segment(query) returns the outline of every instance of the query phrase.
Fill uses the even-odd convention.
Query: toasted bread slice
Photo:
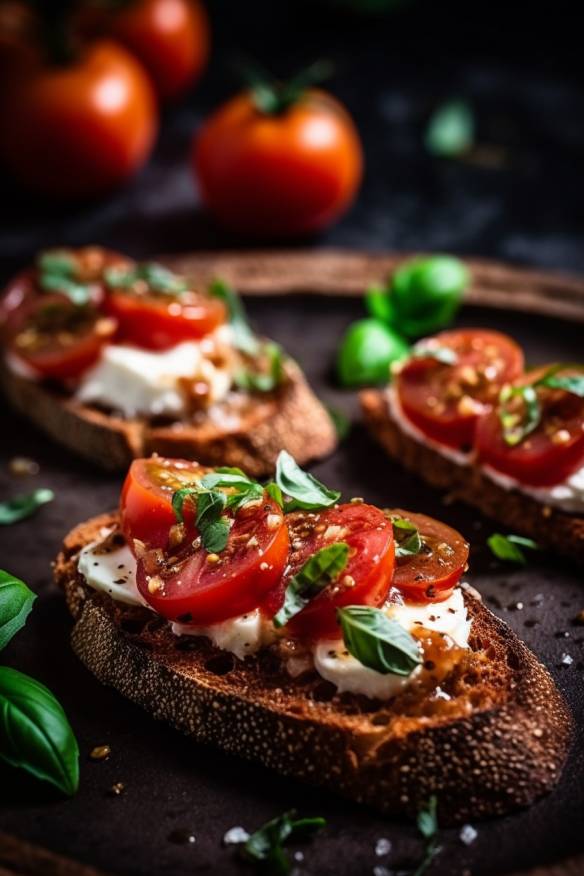
[[[446,697],[419,699],[406,692],[387,704],[350,694],[338,695],[333,687],[314,673],[291,679],[269,648],[241,662],[203,638],[173,636],[166,621],[146,609],[123,605],[89,588],[76,569],[80,548],[98,538],[102,529],[117,524],[116,514],[99,516],[78,526],[67,536],[54,568],[55,580],[62,587],[75,622],[71,639],[76,653],[97,678],[198,741],[214,745],[292,776],[323,786],[389,814],[415,813],[431,794],[438,794],[440,821],[449,822],[500,814],[529,804],[556,784],[566,755],[571,733],[571,718],[566,705],[546,669],[508,627],[467,592],[464,598],[473,621],[469,649],[441,685]]]
[[[506,490],[484,475],[478,467],[460,465],[402,431],[390,414],[384,391],[367,390],[360,393],[361,407],[368,427],[390,456],[431,485],[448,491],[449,495],[471,505],[509,529],[532,538],[540,545],[584,564],[584,517],[562,511],[542,503],[516,490]]]
[[[0,367],[0,384],[12,405],[56,440],[78,454],[109,470],[126,470],[133,458],[150,455],[155,452],[171,457],[194,458],[203,464],[239,466],[255,477],[271,473],[280,449],[287,449],[301,465],[334,451],[337,441],[334,427],[330,417],[310,388],[299,367],[289,359],[285,366],[287,379],[277,391],[263,395],[254,395],[248,408],[235,425],[219,426],[207,419],[200,423],[176,422],[169,425],[158,425],[145,419],[126,419],[80,403],[74,399],[14,373],[4,366]]]

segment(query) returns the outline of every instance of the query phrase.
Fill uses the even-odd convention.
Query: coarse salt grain
[[[464,844],[468,846],[472,844],[476,839],[478,835],[477,830],[473,826],[469,824],[465,824],[461,829],[459,835],[460,839]]]
[[[226,845],[246,843],[250,836],[250,835],[242,826],[234,826],[226,832],[223,838],[223,843]]]

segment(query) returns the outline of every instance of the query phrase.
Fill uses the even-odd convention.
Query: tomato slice
[[[134,460],[129,469],[121,493],[120,511],[123,531],[130,548],[134,551],[134,539],[138,539],[148,548],[167,548],[170,528],[177,522],[172,506],[172,497],[174,492],[181,488],[198,483],[203,476],[212,470],[200,465],[196,462],[179,459],[170,459],[154,456],[150,458]],[[183,511],[187,527],[193,531],[193,510],[190,503],[185,503]],[[193,539],[196,534],[192,531]]]
[[[555,485],[562,482],[584,465],[584,399],[560,389],[538,387],[536,391],[541,411],[541,420],[538,427],[517,444],[510,446],[505,440],[500,417],[500,409],[495,409],[479,422],[476,435],[476,447],[479,461],[529,486],[542,487]],[[548,369],[544,368],[525,376],[517,385],[533,381]],[[525,412],[521,398],[516,398],[516,411],[518,416],[523,416]],[[558,376],[573,371],[557,371]]]
[[[104,305],[105,312],[116,319],[119,327],[118,339],[146,349],[159,350],[168,349],[184,341],[197,340],[211,332],[226,320],[226,308],[221,300],[190,290],[181,293],[180,297],[164,293],[157,294],[149,289],[145,281],[139,279],[131,290],[114,289],[106,298]]]
[[[312,641],[339,636],[339,628],[336,617],[336,607],[357,604],[379,606],[384,602],[389,591],[394,568],[394,542],[392,525],[381,510],[370,505],[351,503],[318,512],[294,512],[286,516],[292,548],[286,573],[282,585],[280,604],[283,600],[283,593],[288,582],[315,552],[330,544],[344,542],[350,546],[349,561],[339,578],[309,603],[288,625],[291,634]]]
[[[420,347],[447,348],[455,353],[457,360],[455,364],[446,364],[431,357],[413,357],[405,365],[395,379],[399,401],[405,416],[428,437],[446,446],[467,451],[472,448],[477,419],[488,412],[496,402],[502,385],[517,378],[523,369],[523,354],[520,348],[510,337],[494,331],[465,329],[444,332],[420,342]]]
[[[467,567],[469,545],[456,530],[426,515],[395,509],[390,512],[390,517],[404,519],[415,525],[421,537],[422,549],[416,554],[399,556],[399,543],[410,534],[407,530],[393,529],[396,540],[396,567],[392,584],[408,599],[419,602],[437,602],[448,598]],[[400,539],[400,531],[403,535]]]
[[[165,565],[149,567],[147,558],[137,560],[137,584],[140,592],[153,609],[167,619],[202,625],[212,624],[256,609],[281,578],[288,557],[289,539],[282,508],[265,493],[260,503],[241,508],[235,515],[226,548],[219,554],[208,554],[203,547],[195,548],[191,545],[186,553],[166,558]]]

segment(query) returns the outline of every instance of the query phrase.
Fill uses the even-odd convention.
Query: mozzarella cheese
[[[185,625],[176,623],[172,623],[172,632],[177,635],[203,636],[210,639],[218,648],[231,652],[239,659],[243,660],[248,656],[255,653],[269,642],[269,633],[266,622],[258,608],[241,616],[228,619],[219,623],[206,626]]]
[[[108,530],[104,530],[100,538],[81,550],[78,561],[78,569],[90,587],[108,594],[114,600],[133,605],[142,605],[148,607],[139,592],[136,583],[136,561],[127,545],[105,553],[100,551],[101,544],[108,534]]]
[[[334,684],[339,692],[347,692],[364,695],[371,698],[386,700],[395,696],[415,679],[421,673],[421,667],[417,667],[410,675],[405,677],[389,673],[383,674],[364,666],[347,651],[342,640],[320,641],[313,649],[314,664],[317,671],[322,677]],[[389,604],[385,609],[388,616],[397,621],[408,631],[421,628],[447,634],[458,647],[467,648],[471,622],[468,618],[461,589],[456,589],[448,599],[441,603],[425,604]]]
[[[85,374],[75,396],[83,403],[100,404],[121,412],[128,417],[139,415],[167,415],[179,417],[187,411],[187,400],[180,386],[180,379],[195,380],[199,379],[209,387],[208,400],[212,403],[225,398],[231,386],[232,377],[228,369],[217,367],[206,357],[212,338],[199,341],[186,341],[166,351],[148,351],[126,345],[109,345],[105,347],[97,364]]]

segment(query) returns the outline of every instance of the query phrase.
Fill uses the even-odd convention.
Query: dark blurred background
[[[1,271],[4,277],[30,259],[38,248],[50,245],[96,243],[110,245],[136,256],[213,248],[233,248],[266,243],[245,240],[221,230],[201,210],[187,158],[191,137],[205,115],[240,87],[232,63],[241,56],[252,57],[282,77],[319,58],[331,58],[337,71],[327,87],[345,103],[357,123],[365,148],[366,172],[361,192],[352,210],[326,233],[293,244],[401,250],[436,250],[476,254],[570,271],[584,271],[582,232],[584,213],[584,94],[582,86],[582,56],[575,5],[495,2],[479,3],[404,0],[393,7],[378,0],[281,0],[277,2],[208,0],[212,30],[212,55],[204,77],[179,105],[164,110],[159,140],[147,166],[121,190],[99,201],[73,205],[56,205],[25,192],[4,173],[0,179],[2,210],[0,238]],[[475,151],[462,159],[446,159],[428,154],[422,138],[429,114],[444,101],[454,98],[466,99],[474,111],[477,128]]]

